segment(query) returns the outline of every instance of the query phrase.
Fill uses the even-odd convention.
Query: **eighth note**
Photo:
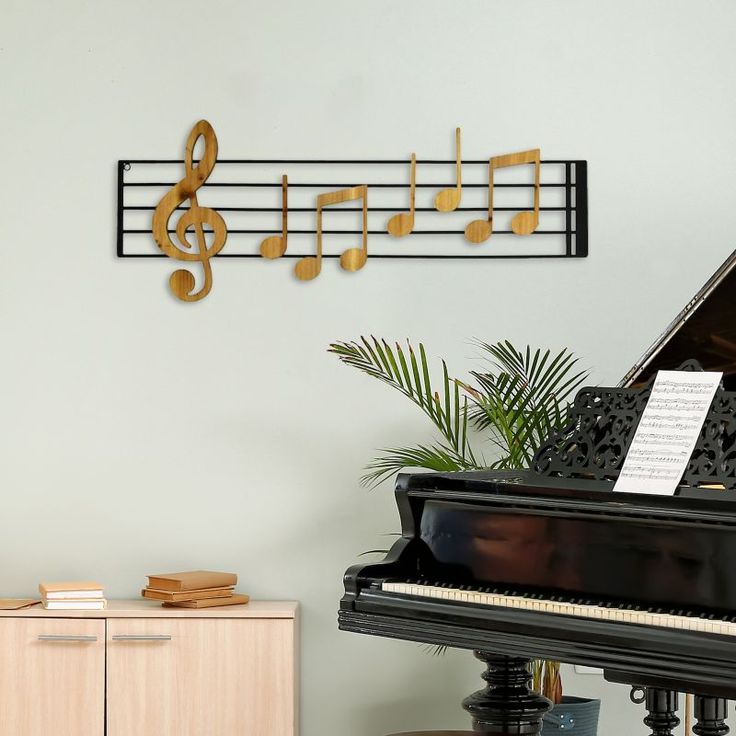
[[[268,259],[276,259],[282,257],[285,253],[287,249],[287,240],[288,234],[287,230],[288,220],[288,204],[287,200],[288,190],[288,180],[287,175],[282,175],[282,234],[279,236],[271,236],[263,240],[260,245],[260,252],[262,256]]]
[[[400,213],[391,217],[387,225],[387,232],[394,237],[402,237],[412,232],[414,226],[415,206],[416,172],[416,154],[412,153],[411,159],[410,188],[410,208],[408,213]]]
[[[367,238],[368,234],[367,219],[367,184],[322,194],[317,196],[317,210],[316,255],[301,258],[295,265],[295,275],[300,280],[313,280],[321,271],[323,250],[322,243],[322,211],[323,207],[355,200],[362,199],[362,243],[361,247],[347,249],[340,255],[340,265],[344,270],[353,271],[360,270],[367,261]]]
[[[447,212],[454,211],[459,206],[461,198],[461,131],[459,127],[456,130],[456,187],[443,190],[436,195],[434,204],[436,209],[441,212]]]
[[[531,163],[535,163],[534,204],[533,211],[518,212],[511,220],[511,230],[518,235],[527,235],[532,233],[538,225],[539,215],[540,169],[540,148],[493,157],[489,160],[488,211],[487,220],[475,220],[468,224],[465,230],[465,236],[468,241],[477,244],[485,241],[492,235],[493,227],[494,170],[496,169]]]

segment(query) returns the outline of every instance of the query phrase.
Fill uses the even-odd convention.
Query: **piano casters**
[[[644,703],[649,714],[642,720],[651,730],[651,736],[671,736],[674,729],[680,724],[680,719],[674,714],[678,709],[678,693],[675,691],[649,687],[644,688],[635,686],[631,690],[630,697],[631,701],[637,704]]]
[[[505,656],[483,651],[475,651],[473,655],[487,665],[487,670],[481,675],[487,686],[465,698],[462,704],[464,709],[470,713],[473,719],[473,731],[499,735],[500,736],[535,736],[541,732],[543,715],[552,707],[551,701],[529,689],[531,678],[529,667],[530,660],[526,658]]]

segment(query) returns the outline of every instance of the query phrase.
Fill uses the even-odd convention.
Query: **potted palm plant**
[[[530,466],[535,452],[551,433],[564,427],[569,398],[587,378],[587,373],[578,369],[578,358],[565,348],[554,354],[549,350],[519,350],[507,341],[492,344],[477,342],[485,370],[471,372],[466,381],[451,376],[443,359],[441,381],[434,386],[425,348],[420,342],[415,348],[408,340],[405,348],[397,342],[393,347],[384,339],[362,337],[355,341],[332,343],[329,348],[341,361],[390,386],[418,406],[432,423],[439,436],[435,442],[380,449],[380,454],[368,463],[360,482],[373,488],[407,467],[441,472],[488,469],[512,469]],[[563,695],[559,662],[536,660],[532,666],[532,687],[552,701],[555,707],[544,718],[544,733],[574,730],[580,736],[594,736],[597,731],[599,701]],[[482,437],[488,442],[491,456],[487,458],[477,441]]]

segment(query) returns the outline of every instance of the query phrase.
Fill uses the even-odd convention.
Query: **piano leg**
[[[729,733],[729,728],[725,722],[727,715],[727,701],[723,698],[694,695],[694,716],[697,722],[692,731],[699,736],[724,736]]]
[[[649,687],[643,688],[633,687],[630,696],[633,703],[644,703],[649,714],[643,719],[645,724],[651,729],[651,736],[672,736],[672,732],[679,725],[680,719],[674,714],[678,709],[678,692],[671,690]],[[635,697],[634,693],[638,690],[645,691],[643,697]]]
[[[543,715],[552,707],[551,701],[529,689],[531,674],[529,670],[530,660],[526,658],[505,656],[483,651],[475,651],[474,655],[488,666],[482,677],[487,684],[485,688],[474,693],[463,700],[463,708],[473,716],[473,730],[500,736],[535,736],[541,732]]]

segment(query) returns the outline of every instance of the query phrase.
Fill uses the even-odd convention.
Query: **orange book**
[[[17,610],[35,605],[40,602],[38,599],[6,599],[0,598],[0,610]]]
[[[229,586],[234,586],[237,582],[237,574],[208,571],[189,571],[185,572],[153,575],[148,576],[148,587],[152,589],[177,592]]]
[[[49,599],[65,599],[80,598],[84,599],[99,598],[103,598],[103,590],[104,586],[97,582],[87,581],[81,581],[71,582],[65,581],[63,582],[41,582],[38,587],[39,591],[44,598]]]
[[[211,588],[193,591],[176,592],[146,588],[141,591],[141,595],[147,599],[173,602],[182,601],[189,601],[207,598],[217,598],[230,596],[233,592],[233,586],[218,588]]]
[[[203,608],[243,604],[248,603],[249,599],[249,595],[239,594],[234,594],[228,597],[218,598],[212,598],[192,601],[170,602],[164,602],[163,607]]]

